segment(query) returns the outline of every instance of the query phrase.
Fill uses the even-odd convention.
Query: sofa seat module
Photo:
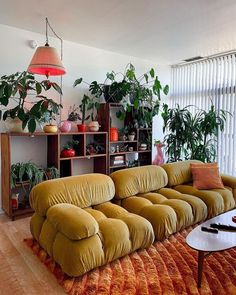
[[[115,259],[141,248],[145,248],[151,245],[154,239],[154,235],[152,227],[148,221],[141,217],[131,213],[124,209],[110,202],[113,199],[115,192],[114,184],[109,176],[98,174],[88,174],[86,175],[76,176],[46,181],[35,186],[30,195],[30,203],[35,212],[31,219],[30,227],[32,235],[49,255],[55,261],[60,265],[63,271],[70,276],[79,276],[97,267],[105,264]]]
[[[208,218],[211,218],[217,215],[232,209],[235,207],[236,193],[236,178],[231,176],[221,175],[222,181],[224,185],[224,188],[218,189],[198,189],[193,186],[193,181],[191,171],[191,163],[203,163],[196,160],[186,160],[188,161],[183,161],[164,164],[162,167],[166,172],[168,176],[168,182],[167,187],[171,188],[180,193],[188,194],[200,199],[206,204],[208,212]]]
[[[161,240],[180,230],[205,219],[207,215],[207,206],[202,200],[187,194],[183,194],[169,188],[165,188],[168,182],[166,171],[159,166],[149,165],[150,166],[145,166],[119,170],[111,174],[111,177],[115,184],[116,191],[115,198],[117,203],[130,212],[140,215],[150,221],[153,227],[156,239]]]

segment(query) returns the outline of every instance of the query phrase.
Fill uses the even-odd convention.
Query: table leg
[[[203,270],[204,258],[205,256],[204,251],[198,251],[198,281],[197,285],[199,289],[201,287],[202,275]]]

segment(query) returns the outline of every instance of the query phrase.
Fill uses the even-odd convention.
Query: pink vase
[[[153,165],[160,165],[164,164],[164,157],[162,149],[163,146],[164,148],[164,144],[160,143],[155,145],[157,150],[157,153],[153,161]]]
[[[61,122],[60,131],[63,132],[70,132],[71,128],[71,122],[67,120]]]

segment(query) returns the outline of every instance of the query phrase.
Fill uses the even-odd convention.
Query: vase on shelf
[[[164,164],[164,157],[162,149],[164,146],[164,144],[162,143],[157,143],[159,144],[155,144],[156,150],[156,155],[153,161],[153,165],[160,165]]]
[[[61,122],[60,127],[61,128],[59,128],[61,132],[66,132],[64,133],[69,132],[71,131],[71,127],[72,127],[71,121],[65,120]]]

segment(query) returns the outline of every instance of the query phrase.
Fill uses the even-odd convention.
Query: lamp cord
[[[45,46],[49,46],[48,41],[48,27],[50,28],[53,33],[60,41],[61,48],[60,53],[61,60],[63,60],[63,40],[54,30],[50,24],[47,17],[46,18],[46,42]],[[63,83],[63,79],[61,75],[60,78],[60,86],[62,90]],[[60,103],[62,106],[62,94],[60,94]],[[61,121],[61,110],[60,112],[60,123]]]

